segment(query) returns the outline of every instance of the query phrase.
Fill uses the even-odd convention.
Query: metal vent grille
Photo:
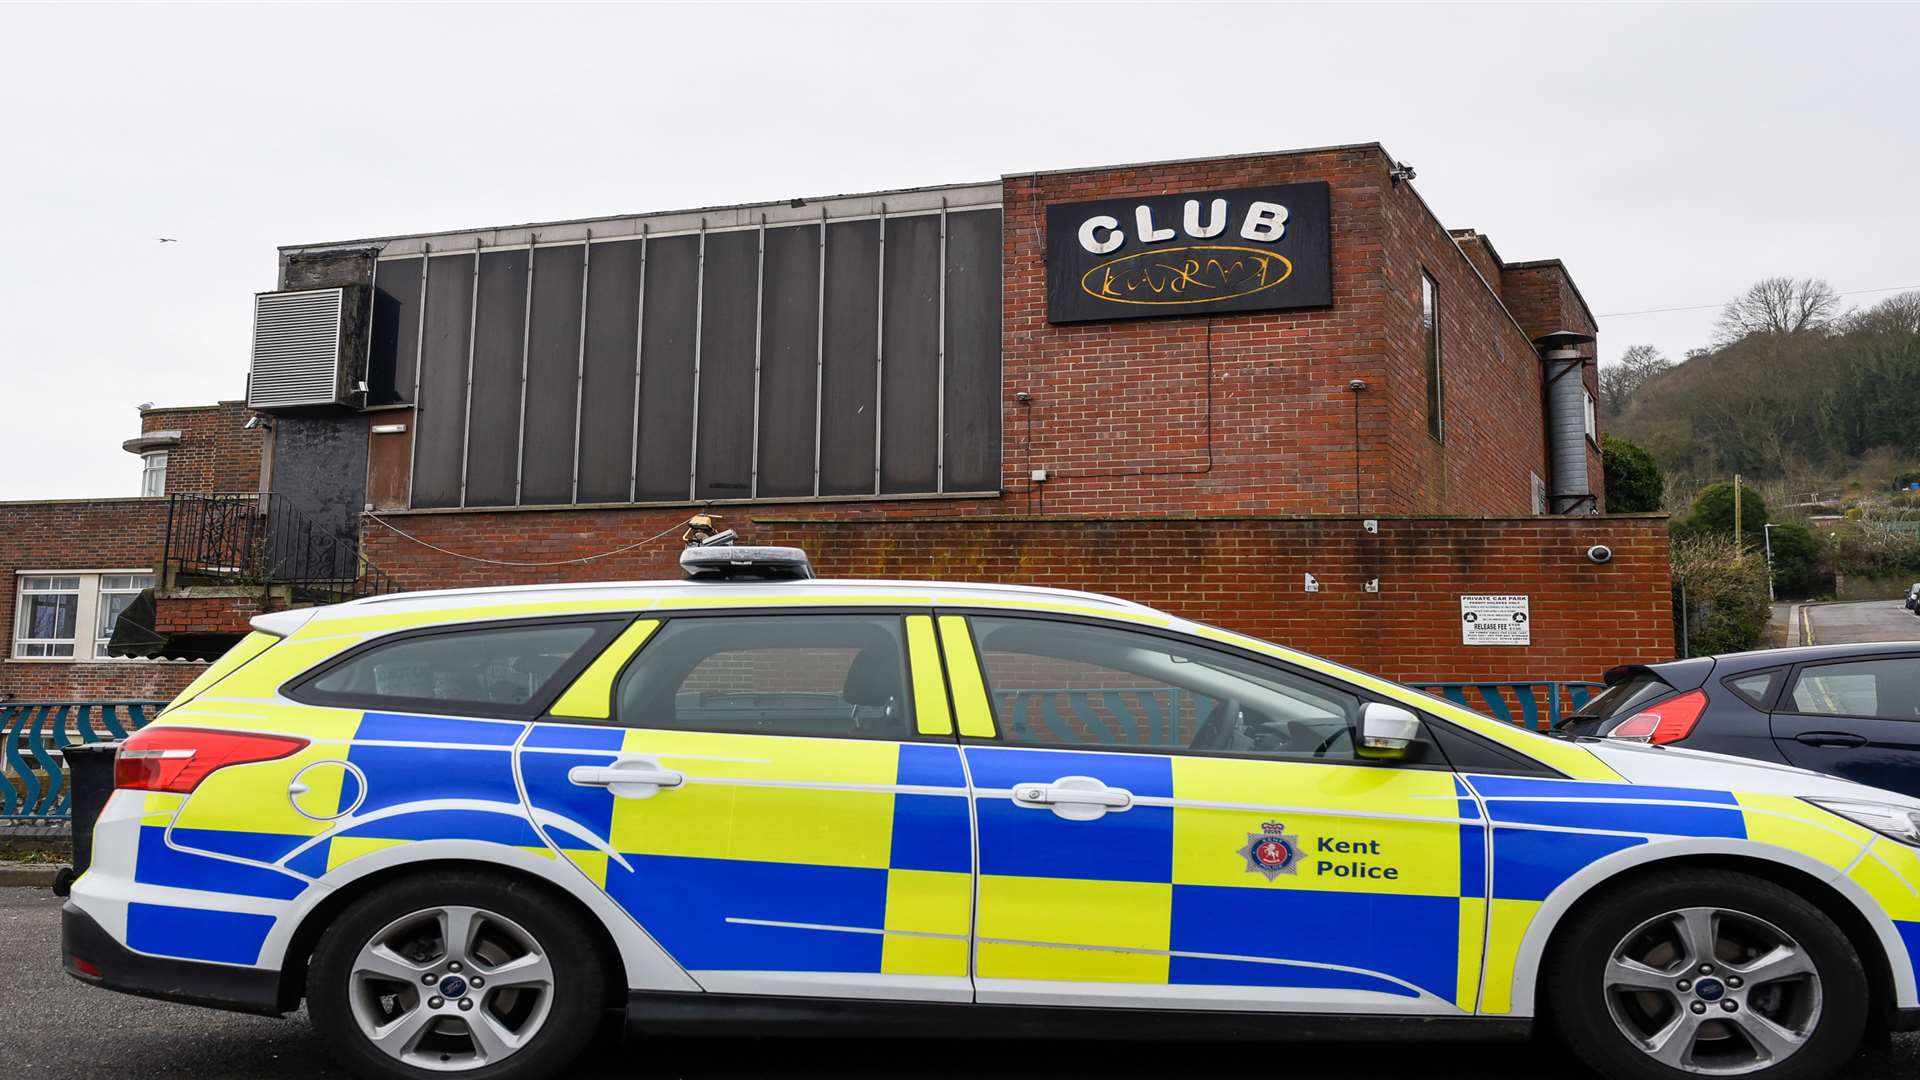
[[[257,294],[248,404],[255,409],[334,404],[342,400],[340,353],[343,317],[344,289]]]

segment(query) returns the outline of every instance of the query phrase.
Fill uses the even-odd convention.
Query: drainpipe
[[[1585,367],[1588,359],[1581,355],[1580,347],[1595,341],[1592,335],[1562,330],[1533,339],[1542,363],[1545,430],[1550,472],[1548,510],[1552,514],[1595,514],[1598,509],[1588,471],[1585,425]]]

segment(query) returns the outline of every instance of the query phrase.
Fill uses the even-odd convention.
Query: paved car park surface
[[[902,1075],[973,1077],[1004,1072],[1014,1062],[1024,1075],[1251,1075],[1281,1070],[1302,1080],[1391,1080],[1445,1076],[1556,1078],[1584,1075],[1554,1059],[1559,1052],[1537,1045],[1318,1044],[1305,1046],[1187,1042],[1174,1044],[832,1040],[736,1040],[668,1040],[649,1046],[643,1056],[608,1039],[572,1076],[584,1080],[636,1077],[720,1078],[770,1076],[892,1077]],[[346,1077],[302,1017],[275,1020],[130,997],[88,987],[68,977],[59,967],[59,900],[42,889],[0,888],[0,1065],[9,1077],[79,1078],[137,1073],[145,1080],[292,1080]],[[1852,1080],[1892,1080],[1920,1074],[1920,1035],[1902,1035],[1891,1054],[1866,1052],[1845,1073]]]
[[[1920,619],[1904,609],[1899,600],[1875,600],[1873,601],[1809,605],[1804,609],[1813,631],[1812,644],[1834,644],[1867,642],[1920,640]]]

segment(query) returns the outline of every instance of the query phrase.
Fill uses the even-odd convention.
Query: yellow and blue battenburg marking
[[[1484,894],[1484,858],[1469,861],[1461,855],[1461,825],[1454,818],[1462,793],[1448,774],[1345,768],[1356,784],[1346,792],[1311,789],[1328,774],[1322,765],[972,746],[964,750],[978,795],[980,870],[978,973],[980,978],[1362,991],[1455,1004],[1461,985],[1462,894]],[[1092,821],[1074,821],[1012,802],[1008,789],[1072,774],[1090,775],[1133,794],[1135,805]],[[1271,876],[1250,867],[1244,849],[1271,824],[1297,849],[1292,874]],[[1354,810],[1399,801],[1409,812],[1407,819],[1344,817],[1337,807],[1346,800]],[[1291,794],[1326,806],[1274,821],[1271,806]]]

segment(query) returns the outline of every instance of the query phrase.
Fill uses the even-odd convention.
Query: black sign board
[[[1053,323],[1290,309],[1331,305],[1328,185],[1315,182],[1052,205],[1047,207],[1048,320]]]

